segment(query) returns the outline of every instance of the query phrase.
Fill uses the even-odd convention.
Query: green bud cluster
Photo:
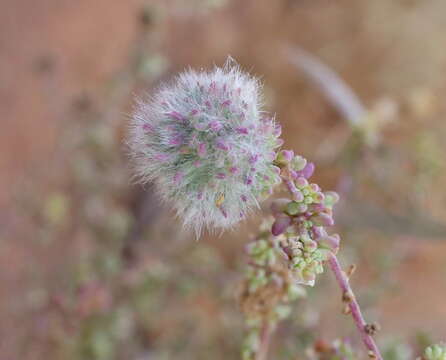
[[[326,261],[331,250],[325,247],[321,244],[311,239],[308,235],[300,236],[296,236],[290,235],[281,241],[281,246],[286,252],[290,260],[290,266],[297,281],[297,283],[308,285],[314,285],[316,275],[323,273],[323,262]]]
[[[338,235],[328,235],[325,228],[334,224],[332,216],[334,204],[339,200],[339,196],[334,192],[323,192],[317,184],[308,181],[314,170],[314,164],[308,163],[302,156],[295,156],[292,151],[282,150],[276,158],[275,163],[281,170],[281,176],[292,195],[292,199],[277,199],[272,202],[271,209],[275,218],[271,231],[273,235],[280,236],[279,243],[289,262],[289,266],[298,284],[313,285],[317,275],[323,272],[323,263],[327,260],[330,253],[336,253],[338,249],[340,240]]]
[[[247,267],[247,277],[249,280],[249,290],[252,292],[256,291],[259,287],[265,286],[268,282],[267,266],[275,263],[276,259],[276,255],[274,250],[271,245],[267,239],[259,239],[247,245],[247,251],[250,257],[253,264]]]
[[[243,294],[245,305],[242,304],[247,317],[246,321],[248,326],[247,334],[242,347],[242,360],[252,360],[256,358],[260,345],[261,329],[264,324],[269,324],[273,326],[279,321],[289,316],[291,312],[290,302],[296,300],[305,296],[305,290],[296,282],[290,280],[289,271],[281,259],[281,251],[276,241],[268,230],[271,226],[272,221],[268,220],[262,224],[260,234],[257,239],[247,245],[246,250],[249,257],[248,264],[245,275],[245,289]]]
[[[439,344],[431,345],[425,349],[423,360],[446,360],[446,345],[445,343],[441,343]]]
[[[250,258],[250,261],[247,267],[246,275],[249,285],[249,291],[252,293],[259,289],[260,287],[265,286],[270,282],[274,282],[279,283],[283,281],[274,270],[278,263],[278,248],[273,245],[275,244],[269,240],[270,234],[266,233],[263,233],[264,238],[259,238],[247,245],[246,250]],[[292,301],[304,296],[305,294],[302,288],[298,284],[288,284],[285,299],[287,301]],[[281,318],[280,314],[278,317]]]

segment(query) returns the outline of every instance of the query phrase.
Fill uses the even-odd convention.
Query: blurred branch
[[[359,129],[364,138],[369,145],[376,145],[377,128],[373,128],[376,122],[375,116],[383,115],[367,109],[353,90],[337,73],[314,56],[299,47],[285,46],[283,51],[290,63],[303,72],[310,81],[315,84],[325,97],[348,122],[352,128]],[[400,215],[394,214],[380,207],[371,205],[364,201],[356,201],[352,198],[349,205],[350,209],[345,215],[340,217],[339,222],[350,227],[375,229],[387,234],[400,235],[426,236],[433,238],[444,238],[446,231],[446,226],[419,213],[406,212]],[[348,157],[348,162],[352,170],[358,167],[361,163],[362,155],[361,150],[363,142],[351,136],[345,153]]]
[[[271,340],[271,336],[273,331],[273,325],[266,321],[263,325],[261,330],[260,343],[260,349],[257,355],[256,360],[267,360],[268,354],[269,345]]]
[[[157,219],[160,212],[160,204],[156,196],[152,186],[143,190],[139,190],[136,199],[134,210],[135,221],[132,227],[130,228],[124,241],[124,245],[122,251],[122,255],[127,266],[133,264],[137,257],[135,245],[138,241],[142,239],[145,231],[150,228],[150,226],[154,224]]]
[[[353,90],[344,80],[330,68],[315,57],[301,48],[296,47],[286,46],[284,52],[290,63],[291,63],[305,74],[309,80],[313,82],[327,99],[341,114],[349,123],[353,127],[358,127],[367,116],[367,110]]]

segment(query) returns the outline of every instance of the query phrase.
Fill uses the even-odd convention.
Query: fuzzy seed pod
[[[133,115],[128,143],[135,166],[137,179],[143,183],[153,181],[156,185],[160,196],[173,207],[186,226],[193,228],[198,236],[203,228],[213,229],[230,227],[245,217],[253,207],[257,206],[262,197],[269,194],[273,185],[281,181],[273,162],[276,148],[281,145],[280,128],[262,109],[261,88],[258,80],[243,72],[231,59],[223,68],[216,67],[212,70],[198,72],[189,70],[179,75],[171,82],[160,87],[148,101],[139,101]]]

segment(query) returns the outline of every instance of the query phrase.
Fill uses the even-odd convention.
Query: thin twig
[[[342,115],[351,125],[355,127],[360,125],[363,121],[367,113],[367,109],[363,104],[352,88],[334,71],[314,56],[300,48],[287,46],[284,50],[289,62],[304,72],[307,77],[318,87],[328,100]]]
[[[267,321],[265,321],[261,329],[260,338],[260,343],[259,350],[256,355],[256,360],[266,360],[267,358],[269,346],[273,329],[273,327],[271,323]]]
[[[369,352],[369,356],[378,360],[382,360],[382,357],[378,348],[372,336],[366,332],[366,327],[367,325],[361,312],[359,304],[350,286],[348,277],[342,269],[336,255],[330,253],[328,262],[330,267],[334,274],[338,284],[341,289],[343,296],[343,300],[347,302],[352,316],[362,340]]]

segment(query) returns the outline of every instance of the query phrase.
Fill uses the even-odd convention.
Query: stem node
[[[349,278],[353,275],[356,270],[357,266],[355,264],[351,264],[348,269],[346,273],[347,277]]]
[[[350,291],[344,291],[342,297],[342,301],[347,304],[351,303],[352,302],[354,298],[354,294]]]
[[[380,325],[378,323],[374,322],[373,323],[367,324],[365,325],[364,330],[365,330],[367,334],[372,336],[376,334],[380,329]]]

